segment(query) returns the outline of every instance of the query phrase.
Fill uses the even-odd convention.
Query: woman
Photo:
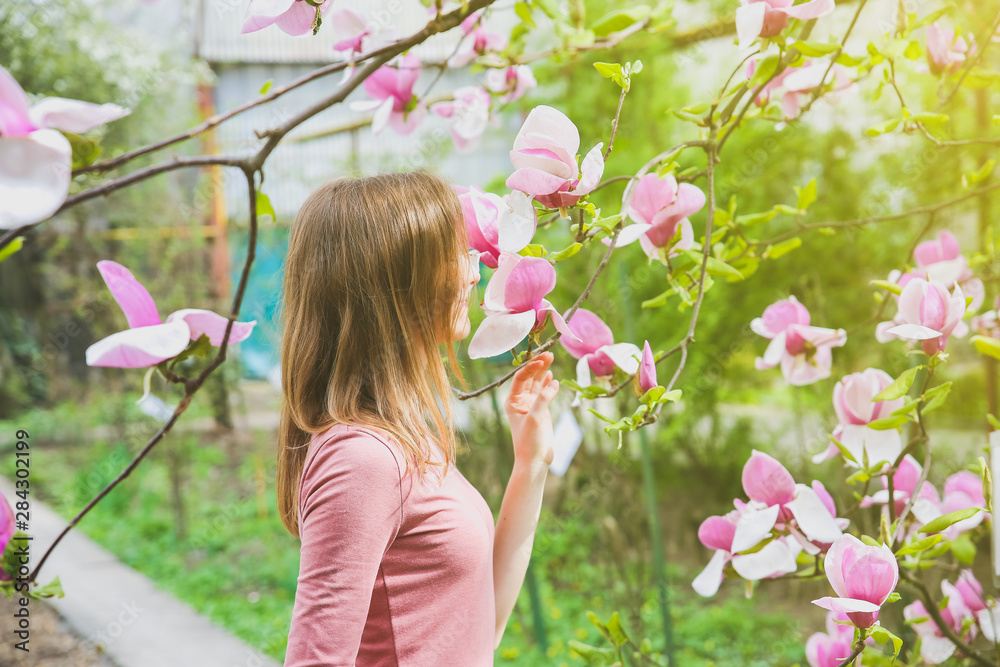
[[[450,385],[439,346],[445,345],[450,367],[458,374],[452,343],[469,335],[468,297],[479,277],[477,258],[467,250],[462,206],[450,186],[433,175],[417,172],[332,181],[315,191],[301,207],[291,231],[283,285],[282,383],[284,398],[279,439],[277,489],[279,510],[286,528],[301,540],[300,570],[284,667],[480,667],[491,664],[523,581],[538,520],[545,477],[553,455],[549,406],[559,388],[548,369],[553,355],[543,354],[517,372],[505,407],[511,425],[515,463],[495,527],[487,502],[454,466],[457,441],[450,423]]]

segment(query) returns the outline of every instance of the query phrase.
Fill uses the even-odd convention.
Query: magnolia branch
[[[341,102],[367,78],[389,60],[438,33],[456,27],[469,14],[492,4],[496,0],[471,0],[467,6],[431,21],[422,29],[409,37],[382,49],[331,95],[307,108],[276,128],[257,133],[259,137],[267,139],[266,143],[252,156],[241,158],[229,156],[200,156],[179,158],[143,169],[84,191],[67,199],[57,213],[79,203],[114,191],[162,173],[182,168],[225,164],[254,172],[261,170],[266,159],[290,131],[321,112]],[[22,233],[44,221],[40,221],[11,231],[0,238],[0,250]]]
[[[893,221],[905,218],[934,213],[1000,188],[1000,182],[985,187],[979,188],[967,194],[935,204],[918,207],[898,213],[843,221],[827,221],[803,224],[798,225],[793,229],[766,240],[751,242],[755,246],[765,246],[780,242],[806,231],[825,228],[846,228],[871,224]]]
[[[964,655],[985,667],[997,667],[994,663],[987,661],[958,636],[949,623],[944,620],[938,607],[926,586],[904,569],[900,569],[900,578],[907,582],[912,588],[916,590],[922,599],[927,611],[942,634],[950,640]]]
[[[185,386],[185,394],[167,421],[132,460],[129,465],[96,496],[70,521],[46,550],[28,578],[28,582],[35,582],[39,572],[52,552],[73,527],[137,467],[140,463],[166,435],[189,406],[192,398],[212,372],[225,361],[232,327],[238,316],[249,278],[250,270],[254,260],[257,237],[257,218],[255,172],[244,170],[247,183],[250,210],[249,223],[248,251],[237,290],[234,297],[227,326],[218,352],[210,364],[194,378],[176,378]]]
[[[996,34],[998,27],[1000,27],[1000,13],[999,11],[988,31],[986,31],[977,43],[977,53],[975,57],[966,61],[963,71],[948,95],[942,100],[936,109],[939,111],[953,99],[966,77],[975,66],[981,60],[992,41],[992,37]]]

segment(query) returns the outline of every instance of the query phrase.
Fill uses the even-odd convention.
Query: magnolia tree
[[[714,93],[673,111],[689,124],[688,138],[674,146],[649,147],[648,160],[636,173],[612,173],[612,148],[630,88],[642,79],[642,62],[597,62],[595,68],[619,100],[606,135],[583,142],[574,121],[554,106],[535,105],[512,141],[505,193],[457,185],[472,251],[492,273],[482,299],[483,318],[468,345],[470,358],[510,357],[515,368],[480,389],[455,392],[464,401],[507,382],[520,364],[559,344],[575,361],[574,404],[587,406],[616,438],[655,422],[681,398],[705,292],[750,278],[759,266],[797,249],[805,233],[833,234],[856,227],[926,217],[914,250],[899,255],[899,270],[872,282],[878,308],[873,324],[893,311],[891,320],[845,331],[840,322],[813,323],[808,305],[791,294],[768,307],[749,327],[764,340],[756,366],[796,387],[829,380],[835,351],[862,338],[906,349],[915,362],[896,378],[875,367],[846,375],[831,390],[837,425],[823,451],[811,452],[818,467],[840,463],[855,498],[835,500],[821,482],[798,483],[778,459],[755,450],[742,471],[745,499],[736,498],[731,513],[705,518],[697,535],[713,555],[691,585],[700,596],[712,597],[727,578],[745,580],[748,594],[760,581],[782,577],[828,580],[831,594],[813,602],[829,612],[825,630],[810,637],[804,649],[812,667],[881,663],[899,655],[901,628],[882,626],[878,615],[906,583],[917,596],[901,613],[918,638],[909,662],[939,663],[952,657],[985,665],[999,664],[995,651],[975,648],[974,641],[997,642],[996,604],[972,574],[976,536],[990,528],[990,473],[983,458],[944,480],[941,493],[931,480],[932,446],[925,419],[948,398],[951,382],[935,382],[953,346],[973,344],[980,353],[1000,358],[998,310],[978,314],[987,296],[982,276],[993,272],[992,254],[964,254],[947,228],[926,239],[953,207],[1000,187],[988,181],[993,161],[954,181],[954,198],[891,215],[818,222],[808,213],[823,183],[797,183],[792,204],[777,202],[764,211],[741,211],[735,197],[720,206],[715,193],[729,138],[755,121],[787,127],[817,104],[852,94],[857,105],[891,90],[893,115],[867,130],[868,135],[903,133],[939,147],[1000,143],[984,136],[952,135],[948,112],[959,90],[993,82],[986,55],[1000,16],[979,37],[963,32],[947,8],[923,14],[900,2],[896,17],[865,47],[845,47],[870,8],[858,1],[847,29],[832,41],[810,41],[814,27],[836,10],[834,0],[741,0],[733,14],[707,29],[675,30],[669,4],[620,8],[591,22],[577,2],[568,13],[548,0],[516,4],[517,21],[509,35],[488,28],[492,0],[432,5],[424,28],[403,37],[349,9],[334,10],[331,0],[251,0],[242,31],[279,30],[297,37],[332,29],[341,59],[164,141],[98,162],[74,161],[73,143],[90,131],[129,112],[111,102],[101,105],[54,98],[32,100],[6,71],[0,69],[0,227],[0,259],[18,250],[26,231],[75,205],[172,170],[221,165],[243,173],[249,204],[249,249],[229,316],[193,307],[160,317],[152,297],[129,270],[109,258],[96,265],[129,324],[87,350],[89,365],[144,369],[146,391],[155,372],[185,392],[169,419],[117,478],[88,504],[30,571],[14,560],[17,514],[30,491],[20,485],[13,509],[0,503],[5,591],[21,581],[32,595],[53,595],[59,583],[39,588],[37,574],[64,534],[141,462],[173,426],[209,375],[226,359],[228,346],[250,336],[256,323],[238,321],[256,243],[258,214],[271,208],[259,187],[269,155],[292,129],[362,89],[367,99],[353,102],[354,109],[371,114],[371,132],[411,133],[424,123],[446,122],[458,151],[475,150],[480,137],[503,106],[530,93],[536,84],[531,62],[618,46],[634,34],[673,30],[669,46],[718,37],[725,66],[713,82]],[[689,319],[680,340],[623,341],[586,302],[616,251],[637,241],[663,287],[662,294],[641,304],[650,309],[675,303]],[[339,72],[342,79],[329,95],[278,125],[257,131],[264,145],[251,155],[202,155],[176,158],[127,172],[129,162],[209,131],[245,111]],[[662,664],[649,642],[630,639],[616,613],[608,622],[590,615],[612,647],[571,644],[578,655],[594,664]],[[479,82],[433,97],[414,89],[421,71],[466,67]],[[549,301],[564,262],[581,262],[589,254],[600,258],[570,304]],[[444,62],[422,63],[413,48],[445,31],[456,33],[455,50]],[[940,99],[928,109],[914,107],[898,77],[905,72],[907,81],[937,80]],[[602,414],[589,405],[627,388],[636,395],[623,414]],[[620,204],[603,211],[592,200],[597,192],[624,182]],[[566,247],[549,247],[547,228],[566,227],[574,239]],[[862,534],[857,516],[881,508],[877,534]],[[202,371],[189,376],[181,362],[195,355],[210,358]],[[785,221],[787,229],[768,239],[758,231],[770,220]],[[942,579],[940,597],[926,582]],[[870,646],[889,643],[891,656]]]

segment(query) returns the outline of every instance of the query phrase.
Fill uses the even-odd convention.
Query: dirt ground
[[[32,600],[29,607],[31,620],[29,649],[27,653],[15,648],[14,644],[21,640],[12,634],[16,626],[12,615],[19,607],[15,601],[0,593],[0,666],[7,667],[114,667],[114,663],[102,655],[93,645],[78,637],[52,608],[42,601]]]

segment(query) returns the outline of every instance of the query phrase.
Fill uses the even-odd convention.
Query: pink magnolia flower
[[[107,337],[90,346],[86,351],[87,365],[94,366],[129,368],[140,368],[152,366],[178,355],[187,347],[189,342],[206,333],[212,346],[221,346],[229,319],[209,310],[193,309],[181,309],[169,315],[165,323],[161,321],[154,301],[148,292],[125,267],[113,261],[103,260],[97,266],[109,289],[125,315],[130,328]],[[230,343],[240,342],[249,336],[257,321],[233,323],[229,338]]]
[[[807,661],[811,667],[838,667],[852,653],[854,630],[851,626],[839,624],[835,622],[844,615],[832,612],[827,614],[826,625],[827,633],[816,632],[808,638],[805,649]]]
[[[579,199],[593,190],[603,174],[604,162],[602,153],[603,143],[598,143],[587,155],[578,168],[576,155],[580,145],[579,132],[570,119],[561,112],[549,106],[539,105],[531,111],[517,135],[510,156],[515,171],[506,181],[507,187],[530,194],[545,207],[563,210],[576,204]]]
[[[23,89],[5,68],[0,67],[0,229],[13,228],[41,221],[49,217],[59,209],[68,194],[72,164],[72,149],[68,140],[58,130],[79,134],[129,114],[130,110],[114,104],[101,105],[55,97],[45,98],[31,106]]]
[[[970,327],[976,334],[993,338],[1000,338],[1000,317],[997,310],[993,309],[972,318],[970,322]]]
[[[364,39],[368,37],[374,33],[368,26],[364,18],[352,10],[346,8],[337,11],[332,15],[333,31],[334,36],[337,40],[333,46],[333,50],[348,53],[350,57],[362,52]],[[325,3],[331,5],[333,3]]]
[[[491,69],[485,74],[486,87],[495,94],[501,95],[500,102],[505,104],[521,98],[529,88],[534,88],[538,84],[529,65],[516,65],[501,69]]]
[[[271,25],[275,25],[287,34],[295,36],[304,35],[311,32],[318,11],[323,17],[333,6],[332,0],[325,0],[318,9],[304,0],[251,0],[247,10],[241,33],[245,34],[263,29]]]
[[[900,516],[907,502],[913,494],[922,472],[922,467],[912,455],[907,454],[900,463],[893,476],[893,492],[896,516]],[[875,504],[887,505],[889,501],[888,480],[883,475],[880,479],[883,489],[863,498],[860,507],[869,507]],[[922,499],[930,503],[929,507],[935,507],[939,501],[939,496],[935,486],[928,481],[924,481],[917,495],[918,499]],[[921,507],[915,502],[913,509],[914,516],[922,523],[926,523],[927,519],[920,519]]]
[[[656,362],[647,339],[644,344],[639,370],[639,383],[641,391],[646,392],[654,387],[658,386],[657,379]]]
[[[759,551],[749,554],[736,554],[733,544],[737,527],[744,510],[736,509],[723,516],[708,517],[699,527],[698,536],[703,545],[716,551],[704,570],[692,581],[692,588],[702,597],[711,597],[716,593],[723,580],[726,565],[731,562],[737,574],[748,581],[755,581],[794,572],[797,568],[795,560],[802,548],[795,540],[780,538],[771,541]]]
[[[826,66],[821,64],[816,65],[810,61],[801,67],[786,70],[787,74],[782,77],[781,85],[784,90],[782,98],[782,112],[786,119],[793,119],[799,116],[802,105],[824,81],[823,77],[826,72]],[[846,67],[835,63],[826,82],[833,84],[832,95],[825,95],[823,99],[831,104],[835,102],[840,93],[851,87],[853,82]]]
[[[482,26],[482,12],[470,14],[461,24],[460,27],[464,35],[457,51],[451,60],[450,67],[462,67],[470,63],[480,56],[493,51],[501,51],[507,47],[507,40],[503,35]]]
[[[8,544],[16,531],[15,517],[12,509],[4,495],[0,492],[0,554],[2,554]],[[2,569],[0,569],[0,581],[8,581],[12,578]]]
[[[954,587],[971,613],[975,614],[987,608],[987,604],[983,597],[983,589],[981,585],[975,577],[971,569],[966,569],[961,571]]]
[[[955,291],[949,295],[946,287],[939,281],[914,278],[907,283],[899,297],[898,304],[898,316],[902,323],[886,331],[901,338],[921,341],[921,347],[926,354],[931,355],[943,350],[949,338],[961,321],[966,309],[965,295],[959,285],[955,285]]]
[[[817,554],[820,548],[805,543],[833,543],[843,533],[837,521],[814,487],[797,484],[784,466],[770,455],[754,450],[743,469],[742,480],[744,490],[750,500],[741,516],[737,526],[733,544],[734,551],[743,551],[754,547],[771,534],[772,529],[780,525],[780,529],[788,529],[801,548]]]
[[[832,13],[835,8],[834,0],[812,0],[793,6],[794,0],[740,0],[740,6],[736,11],[736,26],[740,49],[745,48],[757,37],[775,37],[786,27],[788,18],[806,20],[818,18]]]
[[[781,111],[785,118],[790,120],[798,117],[802,104],[822,82],[827,69],[825,65],[814,66],[813,61],[807,61],[800,67],[787,67],[780,73],[765,85],[754,101],[758,107],[767,106],[772,95],[781,94]],[[839,93],[850,87],[853,83],[846,68],[835,64],[826,83],[833,83],[832,92]],[[746,75],[748,80],[752,78],[758,64],[755,59],[748,64]],[[836,98],[828,95],[823,99],[832,104]]]
[[[818,606],[830,611],[846,613],[849,619],[859,628],[870,628],[877,619],[880,608],[898,584],[898,564],[892,551],[885,543],[880,547],[868,546],[852,535],[844,534],[834,542],[824,559],[824,567],[829,582],[838,597],[824,597],[812,602]]]
[[[941,29],[936,22],[928,25],[926,37],[926,47],[928,66],[933,74],[938,75],[942,73],[958,71],[968,56],[973,54],[975,47],[974,42],[971,47],[961,35],[957,35],[953,29]]]
[[[470,342],[469,353],[470,358],[481,358],[495,356],[511,350],[533,330],[542,328],[550,316],[558,332],[564,336],[575,337],[560,314],[544,297],[554,288],[556,281],[555,269],[549,261],[536,257],[525,257],[512,253],[502,252],[499,259],[498,268],[491,278],[485,290],[484,307],[487,315]]]
[[[944,229],[935,239],[922,242],[914,249],[914,259],[918,269],[915,273],[920,277],[941,282],[947,289],[953,289],[957,285],[961,285],[964,295],[974,297],[968,308],[974,310],[978,309],[985,297],[985,289],[981,279],[974,277],[966,259],[961,253],[958,241],[950,231]],[[959,324],[963,331],[956,331],[954,335],[960,337],[964,336],[965,324]]]
[[[593,385],[592,375],[599,378],[610,377],[616,366],[631,376],[639,371],[641,350],[633,343],[614,343],[613,333],[600,317],[588,310],[579,307],[568,321],[568,327],[575,337],[560,337],[560,344],[578,361],[576,371],[577,384],[583,387]]]
[[[471,187],[466,192],[459,195],[465,218],[468,240],[471,248],[479,252],[479,259],[487,266],[495,269],[498,265],[498,260],[502,252],[517,253],[529,244],[536,230],[537,216],[530,197],[523,193],[516,191],[503,197]]]
[[[862,372],[850,374],[844,377],[835,385],[833,395],[834,409],[839,422],[832,436],[845,446],[858,463],[863,463],[866,450],[869,464],[873,465],[880,461],[894,462],[902,450],[902,442],[898,429],[873,429],[867,427],[871,422],[888,417],[895,410],[902,407],[904,400],[900,398],[888,401],[873,402],[873,398],[893,382],[893,378],[883,371],[875,368],[869,368]],[[813,457],[815,464],[836,457],[841,453],[832,442],[827,450]]]
[[[925,664],[939,664],[952,656],[956,647],[942,632],[930,615],[922,601],[917,600],[903,608],[904,619],[911,624],[914,631],[921,640],[921,658]],[[944,579],[941,583],[942,594],[948,599],[946,607],[939,610],[942,618],[946,625],[957,634],[961,636],[964,623],[968,619],[974,619],[974,615],[967,605],[959,589]],[[975,626],[972,626],[966,634],[966,642],[974,637]]]
[[[459,152],[466,152],[477,146],[482,135],[489,123],[491,96],[485,89],[479,86],[468,86],[455,89],[454,100],[440,102],[431,106],[431,110],[438,115],[450,120],[450,130],[456,147]]]
[[[662,178],[654,173],[645,175],[639,180],[627,209],[627,216],[635,223],[622,228],[616,243],[616,247],[626,246],[638,239],[647,256],[664,259],[666,254],[659,249],[664,248],[669,250],[669,256],[675,256],[681,250],[691,249],[694,241],[694,234],[688,217],[701,210],[705,206],[706,196],[699,187],[684,182],[679,185],[672,173]],[[604,239],[605,245],[610,245],[610,239]]]
[[[357,111],[375,111],[372,122],[372,132],[377,134],[390,124],[398,134],[405,135],[412,133],[419,125],[426,112],[422,104],[413,92],[413,88],[419,76],[421,67],[419,59],[413,53],[402,56],[397,66],[383,66],[377,70],[363,82],[363,88],[373,100],[353,102],[351,108]]]
[[[793,296],[767,307],[762,317],[753,319],[750,327],[755,333],[771,340],[763,356],[756,359],[755,366],[759,371],[780,365],[783,376],[789,384],[797,386],[807,385],[830,376],[832,361],[832,348],[843,346],[847,338],[845,331],[810,326],[810,316],[808,310]]]

